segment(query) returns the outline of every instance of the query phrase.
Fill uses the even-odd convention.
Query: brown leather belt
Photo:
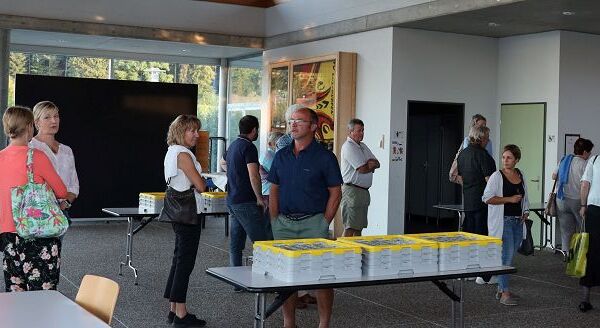
[[[350,186],[358,188],[365,190],[367,190],[368,192],[369,188],[362,187],[351,183],[344,183],[344,185]]]

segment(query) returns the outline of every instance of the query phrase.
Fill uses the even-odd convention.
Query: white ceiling
[[[163,57],[167,60],[174,58],[192,63],[205,63],[223,58],[234,58],[257,54],[257,49],[219,46],[210,46],[186,43],[123,38],[38,31],[11,29],[11,46],[13,50],[25,51],[29,50],[38,51],[42,48],[47,48],[67,55],[91,55],[108,57],[147,58],[158,58]]]

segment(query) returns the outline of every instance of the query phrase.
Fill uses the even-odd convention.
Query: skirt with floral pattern
[[[24,239],[20,237],[15,233],[0,233],[0,248],[4,254],[3,268],[6,292],[17,291],[48,290],[56,290],[59,281],[60,273],[60,258],[61,242],[59,238]]]

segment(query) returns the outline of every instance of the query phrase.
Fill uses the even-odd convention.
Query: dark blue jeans
[[[175,247],[171,266],[164,294],[164,298],[168,298],[170,302],[186,303],[186,300],[190,276],[194,268],[198,249],[201,231],[201,225],[188,225],[176,223],[171,223],[175,234]]]
[[[249,237],[252,242],[256,241],[269,240],[273,240],[269,216],[264,213],[262,208],[258,207],[255,202],[247,202],[249,203],[234,204],[228,205],[231,220],[230,233],[230,266],[242,266],[242,252],[245,247],[246,237]]]
[[[463,224],[463,231],[483,235],[488,235],[488,230],[487,221],[488,219],[487,206],[486,206],[478,210],[472,211],[465,211],[465,216]]]

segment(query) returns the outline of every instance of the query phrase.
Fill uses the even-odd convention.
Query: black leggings
[[[199,244],[201,229],[201,225],[186,225],[173,222],[172,226],[175,233],[175,246],[172,264],[167,282],[166,288],[164,294],[164,298],[168,298],[170,302],[185,303],[188,289],[189,279],[194,267]]]

